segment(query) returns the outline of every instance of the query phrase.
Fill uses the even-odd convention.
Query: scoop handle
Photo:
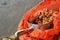
[[[15,33],[15,36],[18,37],[24,34],[29,32],[29,33],[34,29],[26,29],[24,30],[20,30]]]

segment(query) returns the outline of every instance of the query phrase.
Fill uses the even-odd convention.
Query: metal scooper
[[[31,30],[39,26],[36,24],[28,23],[28,28],[27,29],[23,29],[16,32],[15,31],[15,35],[17,38],[19,33],[20,34]]]

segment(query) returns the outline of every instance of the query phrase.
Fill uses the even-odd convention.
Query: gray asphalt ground
[[[18,25],[19,22],[24,13],[31,8],[40,2],[42,0],[0,0],[0,36],[7,36],[11,34],[16,32]]]

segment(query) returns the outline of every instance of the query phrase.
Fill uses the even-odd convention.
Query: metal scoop
[[[18,37],[18,36],[30,31],[38,26],[37,24],[28,23],[28,28],[27,29],[23,29],[16,32],[15,31],[15,36]]]
[[[52,28],[53,22],[49,22],[48,24],[42,24],[40,25],[36,24],[28,23],[28,28],[27,29],[23,29],[16,32],[15,35],[17,38],[18,36],[19,34],[19,36],[25,34],[23,33],[29,32],[34,29],[37,28],[38,28],[43,31],[46,29],[49,29],[51,26]]]

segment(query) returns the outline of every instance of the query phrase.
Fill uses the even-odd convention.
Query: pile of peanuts
[[[49,10],[46,8],[41,10],[40,10],[35,13],[29,20],[30,23],[39,24],[46,24],[51,22],[51,20],[52,22],[57,13],[57,11]]]

